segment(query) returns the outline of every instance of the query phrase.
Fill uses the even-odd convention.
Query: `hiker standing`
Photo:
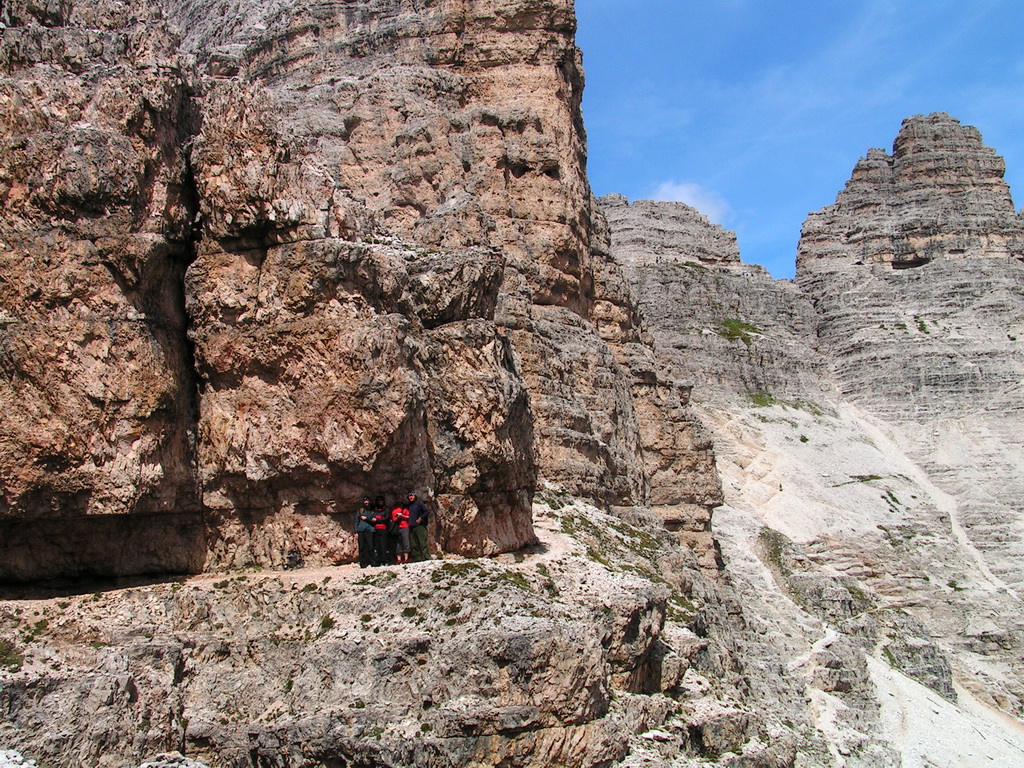
[[[359,562],[361,568],[365,568],[373,563],[373,543],[374,527],[371,521],[373,509],[370,497],[365,497],[355,517],[355,530],[358,542]]]
[[[408,495],[408,509],[410,516],[410,533],[412,560],[416,562],[425,561],[430,559],[428,540],[427,525],[429,517],[429,511],[425,504],[419,500],[415,491],[410,491]]]
[[[410,549],[410,511],[399,502],[391,512],[391,519],[393,528],[392,532],[396,546],[397,562],[400,564],[408,562]]]
[[[374,500],[373,511],[370,517],[370,522],[373,527],[372,542],[372,555],[371,564],[376,567],[387,564],[388,560],[387,546],[388,532],[390,517],[386,508],[384,498],[379,496]]]

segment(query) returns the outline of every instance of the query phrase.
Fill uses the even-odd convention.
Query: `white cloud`
[[[659,184],[652,194],[652,199],[658,201],[682,202],[696,209],[708,217],[715,224],[724,225],[726,218],[732,213],[731,208],[722,196],[713,190],[707,189],[694,182],[684,182],[666,181]]]

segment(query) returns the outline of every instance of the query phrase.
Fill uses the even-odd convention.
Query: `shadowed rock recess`
[[[686,206],[591,197],[580,106],[583,78],[570,0],[2,0],[0,7],[0,575],[0,765],[307,768],[542,766],[853,768],[978,765],[977,743],[994,765],[1024,763],[1024,699],[1021,520],[1022,234],[996,154],[945,114],[908,119],[891,154],[872,149],[834,205],[807,219],[794,284],[741,264],[735,238]],[[361,571],[354,564],[353,510],[365,494],[402,496],[412,487],[432,505],[433,561]],[[296,551],[306,567],[275,571]]]

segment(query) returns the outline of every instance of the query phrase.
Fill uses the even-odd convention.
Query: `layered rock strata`
[[[978,649],[978,620],[993,621],[988,631],[1001,639],[982,653],[995,698],[1015,714],[1022,711],[1022,670],[1017,657],[1024,641],[1024,626],[1018,621],[1024,566],[1020,460],[1024,430],[1019,394],[1024,368],[1024,323],[1024,264],[1020,262],[1022,221],[1014,209],[1003,175],[1003,161],[981,142],[978,131],[940,113],[905,120],[889,159],[872,150],[834,205],[809,218],[799,249],[797,281],[815,300],[820,319],[818,332],[823,352],[832,360],[836,384],[849,401],[897,429],[907,455],[933,485],[929,530],[936,532],[917,546],[927,552],[933,540],[958,554],[934,558],[944,565],[937,580],[968,593],[936,598],[964,618],[935,631],[968,659]],[[892,170],[868,175],[863,166],[883,162]],[[934,566],[921,565],[922,573],[934,572]]]
[[[413,5],[395,0],[355,3],[205,3],[170,0],[159,5],[6,3],[2,61],[8,100],[4,241],[10,276],[3,287],[4,433],[4,579],[177,571],[279,563],[293,550],[313,564],[352,558],[351,511],[363,495],[416,489],[438,507],[435,544],[447,551],[489,555],[531,542],[530,501],[538,477],[611,507],[644,504],[662,487],[700,523],[719,496],[707,443],[692,425],[684,388],[660,375],[630,293],[612,264],[585,177],[580,101],[582,81],[570,1]],[[117,535],[124,547],[111,559],[89,530]],[[58,533],[65,525],[85,544],[69,548]],[[55,543],[48,549],[29,546],[38,537]]]
[[[612,254],[635,288],[642,314],[653,335],[659,359],[671,361],[696,388],[695,397],[701,401],[733,401],[744,396],[772,393],[795,397],[828,388],[827,373],[816,353],[814,336],[817,320],[812,302],[791,283],[772,280],[762,267],[741,262],[734,234],[715,225],[697,211],[684,203],[641,201],[630,202],[620,195],[607,195],[598,201],[611,229]]]
[[[723,404],[772,394],[803,397],[826,386],[822,362],[814,353],[813,331],[816,321],[812,304],[792,285],[772,280],[762,268],[741,263],[734,234],[716,226],[685,203],[630,202],[616,194],[598,200],[609,227],[612,257],[630,283],[655,350],[660,380],[672,381],[680,404],[687,406],[691,402]],[[699,552],[707,565],[714,565],[715,552],[709,507],[692,493],[695,478],[703,476],[695,467],[666,462],[663,471],[651,473],[651,506]],[[668,454],[687,458],[699,455],[687,445],[695,440],[708,446],[709,433],[688,406],[684,417],[672,420],[673,407],[663,401],[643,422],[650,437],[644,456],[664,456],[664,440],[679,446]],[[712,501],[718,494],[707,493],[704,498]]]
[[[737,261],[728,233],[699,231],[699,215],[679,204],[633,203],[617,197],[602,198],[612,230],[613,254],[638,288],[645,319],[657,339],[659,353],[678,361],[694,380],[693,399],[712,432],[728,505],[715,512],[715,530],[729,581],[744,594],[747,619],[805,626],[794,645],[793,658],[849,643],[849,648],[807,679],[826,731],[830,717],[850,710],[833,699],[850,678],[864,680],[864,658],[871,673],[851,711],[879,725],[912,714],[891,712],[892,677],[880,669],[896,669],[948,699],[957,719],[983,701],[1019,718],[1022,692],[1020,604],[1020,434],[1021,328],[1024,270],[1017,257],[1021,224],[1002,177],[1003,163],[974,130],[938,113],[905,120],[891,155],[872,149],[834,205],[809,217],[801,242],[796,284],[774,281]],[[962,747],[936,736],[941,749],[908,740],[903,747],[955,766]],[[779,619],[779,608],[755,596],[775,589],[800,606],[791,619]],[[807,632],[809,615],[824,628]]]
[[[905,119],[890,155],[881,149],[872,149],[856,164],[849,182],[837,198],[836,203],[808,216],[803,228],[797,256],[798,271],[803,272],[816,266],[887,265],[896,270],[922,266],[937,258],[944,261],[966,258],[1000,256],[1018,258],[1024,256],[1024,227],[1016,213],[1004,178],[1005,162],[993,149],[983,144],[980,132],[942,112]]]

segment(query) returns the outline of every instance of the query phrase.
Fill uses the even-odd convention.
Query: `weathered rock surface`
[[[697,400],[732,402],[747,395],[768,394],[802,396],[809,392],[828,391],[827,370],[815,350],[814,332],[818,321],[811,301],[791,283],[773,280],[762,267],[741,263],[734,234],[710,223],[703,215],[685,204],[644,201],[630,202],[620,195],[608,195],[598,201],[611,229],[612,254],[635,288],[642,314],[654,337],[659,360],[669,360],[694,387]]]
[[[809,221],[801,244],[797,282],[814,297],[821,320],[818,333],[823,350],[832,361],[837,385],[848,400],[889,424],[916,471],[928,485],[935,505],[929,536],[915,546],[924,572],[937,576],[929,560],[957,570],[942,581],[953,586],[964,614],[951,627],[938,610],[929,628],[960,651],[965,662],[975,656],[980,618],[998,616],[999,649],[989,644],[983,657],[1001,671],[992,676],[990,695],[1018,717],[1024,710],[1020,649],[1024,640],[1024,627],[1019,620],[1024,565],[1020,461],[1024,420],[1018,395],[1024,370],[1024,350],[1017,340],[1024,331],[1024,267],[1019,260],[1021,225],[1002,177],[1003,160],[982,144],[978,132],[940,113],[906,120],[893,148],[893,180],[856,175],[834,206]],[[863,258],[861,265],[833,254],[860,246],[862,232],[872,233],[873,253],[899,254],[904,241],[913,245],[909,255]],[[897,197],[883,208],[902,210],[900,227],[893,232],[889,218],[866,203],[892,193],[894,183]],[[838,225],[829,240],[818,230],[820,215],[848,221],[860,218],[858,233]],[[935,547],[949,547],[957,556],[927,555]],[[912,525],[904,535],[914,537],[926,530]]]
[[[761,612],[769,604],[743,580],[717,588],[702,572],[695,558],[648,513],[635,512],[629,522],[547,489],[534,510],[541,546],[518,555],[477,561],[451,556],[442,561],[361,571],[354,566],[199,577],[87,595],[10,595],[0,605],[4,719],[0,721],[0,741],[45,765],[139,764],[172,749],[211,766],[442,765],[706,765],[710,761],[757,766],[834,764],[829,743],[839,744],[848,766],[895,765],[896,748],[874,733],[879,716],[866,702],[872,684],[856,649],[778,595],[787,611]],[[822,610],[856,616],[866,605],[853,592]],[[791,627],[817,632],[818,647],[808,655]],[[809,572],[802,591],[814,594]]]
[[[22,657],[5,670],[0,740],[45,765],[134,764],[171,748],[215,766],[368,764],[399,765],[577,765],[616,762],[630,753],[630,736],[660,726],[673,729],[676,753],[736,748],[767,725],[786,734],[772,707],[762,713],[716,700],[735,673],[720,669],[721,689],[698,670],[734,663],[688,629],[688,624],[713,625],[712,589],[672,539],[561,498],[537,509],[543,547],[514,561],[452,559],[369,571],[350,566],[293,572],[200,577],[97,594],[0,602],[3,635]],[[687,717],[703,724],[700,730],[687,730]]]
[[[997,157],[973,131],[940,114],[907,121],[891,155],[872,149],[837,202],[805,225],[797,284],[777,282],[739,261],[735,238],[683,205],[592,199],[585,175],[580,69],[571,0],[462,0],[62,2],[15,0],[0,5],[0,193],[7,209],[0,232],[0,582],[275,566],[293,549],[313,568],[290,574],[249,571],[95,592],[6,591],[0,606],[0,746],[4,760],[56,765],[334,766],[339,765],[616,765],[966,765],[979,732],[992,761],[1021,762],[1024,740],[999,717],[1023,712],[1020,499],[1021,231]],[[326,566],[352,559],[351,510],[362,494],[417,488],[435,506],[434,543],[446,552],[490,556],[541,540],[535,550],[488,560],[448,559],[369,572]]]
[[[978,129],[963,125],[943,112],[905,119],[890,155],[880,149],[873,149],[857,163],[851,178],[833,205],[810,215],[804,225],[796,259],[801,274],[813,266],[886,265],[894,269],[916,268],[933,260],[1002,256],[1018,258],[1024,255],[1024,225],[1015,212],[1008,187],[1003,178],[1005,162],[993,149],[984,145]]]
[[[957,766],[972,761],[968,728],[927,722],[889,697],[921,698],[903,683],[894,684],[893,669],[919,682],[951,703],[929,705],[961,723],[992,705],[1020,719],[1022,698],[1020,577],[1024,569],[1020,507],[1022,348],[1018,345],[1024,288],[1018,254],[1021,225],[1002,177],[1002,160],[981,143],[979,132],[940,114],[905,120],[891,157],[873,149],[833,205],[809,217],[801,243],[796,284],[777,282],[737,261],[731,238],[679,204],[633,203],[615,196],[602,199],[612,231],[613,253],[635,285],[659,354],[677,362],[693,380],[693,401],[712,432],[727,505],[714,512],[714,530],[729,582],[740,592],[747,621],[778,625],[815,701],[816,721],[832,744],[873,764],[888,764],[871,732],[914,720],[930,736],[893,738],[901,759]],[[1019,745],[1016,729],[991,721],[980,729]]]
[[[614,264],[586,182],[580,104],[582,80],[569,0],[515,4],[444,2],[421,8],[396,0],[357,3],[209,3],[168,0],[163,3],[6,3],[0,58],[6,95],[3,252],[7,269],[0,296],[3,379],[3,579],[185,571],[280,562],[291,549],[313,564],[352,558],[351,511],[362,495],[418,488],[438,509],[435,543],[447,551],[491,555],[531,543],[530,501],[539,471],[550,482],[606,505],[675,504],[706,537],[707,511],[720,498],[708,446],[686,409],[686,390],[662,375]],[[124,543],[113,557],[105,542],[113,537]]]
[[[115,574],[196,570],[204,561],[203,530],[196,470],[194,373],[189,348],[182,344],[186,322],[181,279],[190,257],[194,202],[184,181],[187,163],[182,150],[189,121],[188,86],[171,52],[175,38],[156,13],[112,13],[99,23],[90,10],[65,3],[5,3],[0,53],[0,102],[3,106],[0,193],[6,211],[0,225],[0,306],[7,318],[0,328],[0,579],[24,579],[96,571]]]

